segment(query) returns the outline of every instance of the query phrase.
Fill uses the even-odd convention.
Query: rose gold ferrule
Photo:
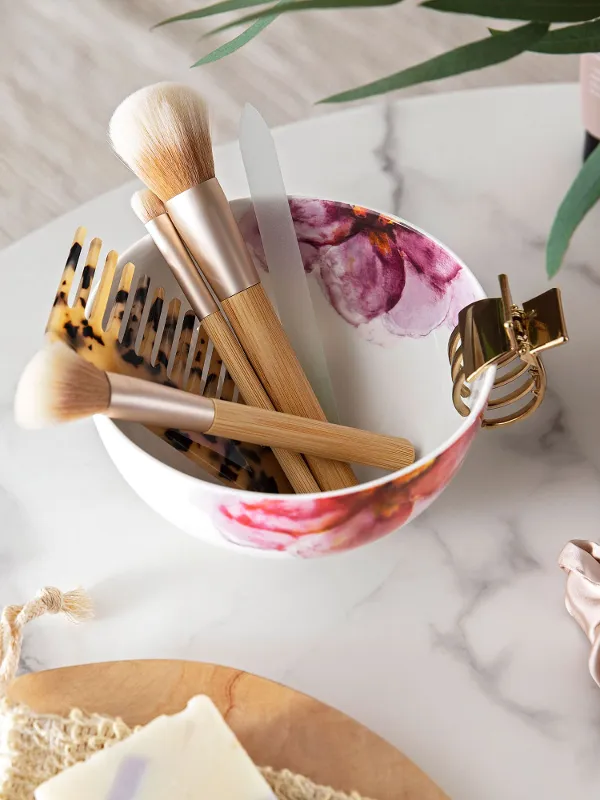
[[[166,261],[196,316],[201,320],[215,312],[218,308],[197,267],[194,263],[186,249],[173,223],[168,214],[164,213],[146,223],[146,228]]]
[[[210,429],[214,421],[215,413],[212,400],[176,389],[136,378],[113,373],[107,373],[111,391],[111,395],[107,415],[112,418],[139,422],[144,424],[204,433]]]
[[[218,298],[222,301],[258,283],[259,277],[224,193],[215,177],[176,196],[164,203],[168,214],[193,257],[197,262]]]

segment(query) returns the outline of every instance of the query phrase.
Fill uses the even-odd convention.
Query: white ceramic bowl
[[[401,220],[369,210],[331,201],[295,198],[290,201],[342,423],[412,439],[419,459],[411,467],[389,475],[358,466],[356,470],[363,483],[355,488],[315,495],[287,495],[242,491],[219,485],[193,466],[186,457],[138,425],[113,422],[100,416],[96,424],[109,454],[126,481],[150,507],[173,524],[206,542],[256,553],[308,558],[351,549],[395,531],[419,514],[445,488],[461,464],[477,430],[495,376],[492,368],[473,387],[470,416],[462,418],[453,407],[447,345],[461,307],[485,296],[479,283],[458,257],[426,233]],[[241,199],[231,204],[253,256],[262,265],[260,238],[249,202]]]

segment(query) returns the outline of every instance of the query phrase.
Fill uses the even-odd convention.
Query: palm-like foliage
[[[353,88],[320,101],[328,103],[352,101],[480,69],[506,61],[526,51],[550,54],[566,54],[600,52],[600,0],[427,0],[421,5],[437,11],[473,15],[518,23],[508,30],[488,29],[483,38],[416,65],[406,68],[368,84]],[[242,33],[197,61],[193,66],[213,62],[234,52],[251,40],[280,15],[314,9],[346,9],[400,4],[402,0],[222,0],[203,7],[165,20],[158,25],[203,18],[233,11],[244,11],[241,17],[216,29],[223,30],[239,25],[247,25]],[[600,148],[585,163],[559,208],[547,242],[547,272],[551,278],[559,269],[572,235],[587,212],[600,198]]]

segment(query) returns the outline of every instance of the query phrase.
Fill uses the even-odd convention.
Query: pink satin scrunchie
[[[565,603],[568,611],[581,627],[592,644],[588,665],[594,681],[600,686],[600,544],[583,540],[573,540],[566,545],[559,557],[559,565],[567,574],[567,579]]]

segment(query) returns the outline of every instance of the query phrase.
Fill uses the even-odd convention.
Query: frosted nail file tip
[[[284,329],[329,421],[339,422],[337,408],[323,344],[308,285],[274,141],[268,126],[256,108],[246,103],[240,122],[240,148],[268,268],[276,306]]]
[[[191,700],[185,710],[172,716],[159,717],[127,739],[93,755],[90,759],[66,770],[40,786],[35,793],[35,800],[154,800],[174,798],[181,800],[275,800],[275,795],[208,697],[200,696]]]

